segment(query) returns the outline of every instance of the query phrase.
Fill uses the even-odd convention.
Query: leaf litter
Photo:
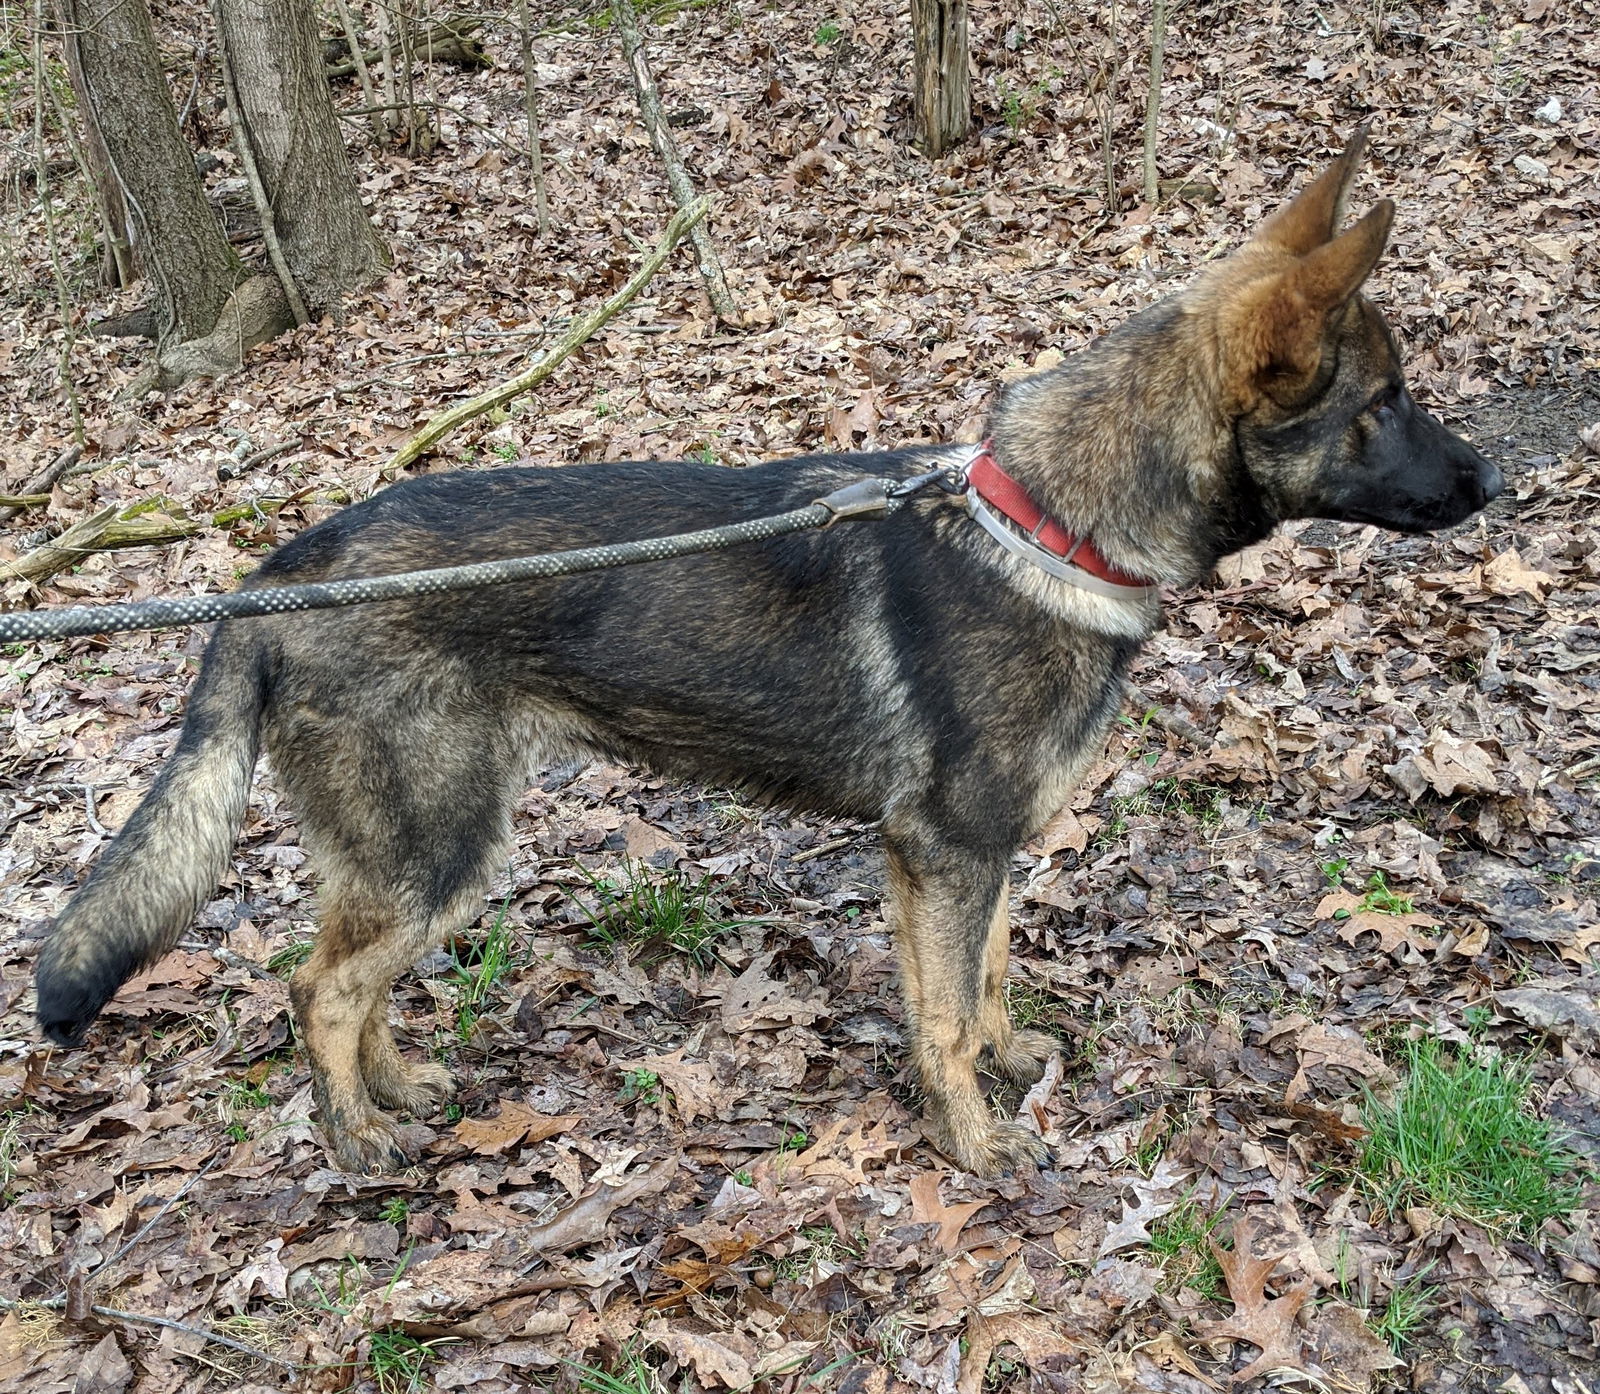
[[[1160,168],[1182,186],[1154,209],[1137,201],[1143,7],[1122,8],[1108,59],[1109,8],[974,11],[977,127],[970,145],[932,166],[905,149],[907,25],[895,6],[660,9],[648,32],[685,157],[717,199],[713,224],[749,326],[719,332],[682,253],[629,311],[516,410],[453,437],[426,468],[693,455],[736,466],[768,455],[976,437],[994,383],[1079,349],[1235,240],[1371,110],[1380,113],[1362,196],[1398,198],[1397,235],[1374,286],[1407,349],[1413,383],[1508,468],[1509,497],[1451,536],[1405,539],[1314,523],[1290,526],[1172,605],[1106,756],[1015,868],[1012,1011],[1062,1036],[1069,1053],[1028,1096],[996,1096],[1055,1147],[1052,1169],[985,1182],[948,1170],[922,1136],[902,1061],[880,869],[869,830],[748,808],[737,797],[606,766],[543,771],[519,807],[517,851],[475,925],[400,981],[395,1010],[413,1055],[441,1057],[461,1075],[460,1113],[410,1125],[422,1163],[405,1177],[349,1178],[325,1165],[284,987],[312,932],[315,885],[270,771],[257,784],[229,876],[178,951],[125,988],[84,1051],[45,1051],[28,1014],[37,937],[170,750],[203,636],[193,631],[51,643],[5,655],[5,837],[0,859],[0,1294],[0,1386],[20,1390],[372,1389],[398,1351],[437,1389],[571,1388],[633,1373],[681,1389],[1192,1391],[1237,1387],[1573,1391],[1599,1386],[1600,1260],[1592,1185],[1533,1241],[1415,1204],[1390,1215],[1348,1181],[1369,1091],[1384,1097],[1418,1034],[1511,1055],[1568,1148],[1595,1157],[1600,604],[1596,15],[1586,0],[1443,4],[1188,6],[1171,21]],[[288,498],[170,547],[102,554],[9,603],[104,601],[231,586],[261,551],[378,486],[383,460],[434,409],[524,365],[557,323],[609,294],[670,207],[605,26],[577,23],[537,42],[555,236],[534,240],[514,37],[490,24],[491,71],[439,73],[446,142],[426,159],[355,146],[358,177],[398,269],[350,312],[261,348],[232,380],[121,403],[143,350],[81,331],[136,299],[87,297],[70,358],[89,436],[84,464],[0,539],[9,558],[37,531],[161,494],[173,518]],[[35,208],[18,207],[0,344],[1,474],[14,486],[61,451],[71,428],[54,379],[63,341]],[[698,959],[595,942],[584,889],[639,865],[709,887],[726,928]],[[1210,1225],[1226,1293],[1171,1282],[1148,1238],[1181,1205]],[[295,1366],[268,1365],[192,1334],[95,1315],[94,1305],[222,1333]],[[1097,102],[1111,76],[1120,209],[1105,200]],[[468,954],[500,918],[512,951],[490,982]],[[199,10],[173,5],[159,21],[187,49],[204,30]],[[284,441],[290,448],[227,482],[216,470]],[[1368,899],[1373,876],[1412,907],[1390,914]],[[1415,1322],[1393,1316],[1409,1292],[1430,1294]],[[479,984],[463,1015],[461,963]]]

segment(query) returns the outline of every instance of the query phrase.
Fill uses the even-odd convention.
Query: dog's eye
[[[1401,393],[1401,388],[1397,385],[1391,384],[1383,389],[1374,396],[1368,404],[1367,411],[1381,418],[1391,412],[1397,404]]]

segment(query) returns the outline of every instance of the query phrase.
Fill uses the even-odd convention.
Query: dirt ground
[[[1184,185],[1152,209],[1137,198],[1145,8],[994,6],[972,16],[979,121],[971,144],[933,166],[905,147],[907,28],[898,7],[727,3],[656,12],[647,32],[688,165],[717,198],[712,224],[749,326],[713,323],[686,251],[533,397],[448,439],[421,469],[693,455],[735,466],[778,453],[977,438],[996,381],[1080,348],[1226,250],[1372,114],[1373,158],[1355,200],[1397,199],[1395,240],[1373,283],[1424,396],[1506,468],[1511,487],[1485,516],[1433,539],[1294,524],[1170,605],[1105,757],[1013,870],[1013,1011],[1061,1035],[1064,1059],[1029,1096],[994,1095],[1053,1144],[1047,1170],[988,1182],[952,1170],[923,1139],[899,1050],[900,1019],[873,832],[752,807],[739,796],[603,766],[543,771],[520,805],[515,855],[472,926],[400,981],[395,1014],[411,1054],[449,1063],[463,1084],[454,1110],[411,1126],[420,1164],[403,1177],[351,1178],[327,1166],[287,1011],[287,983],[315,925],[315,878],[269,769],[260,773],[229,875],[178,950],[125,988],[81,1051],[46,1050],[32,1026],[32,961],[49,922],[171,750],[205,635],[195,630],[15,646],[0,662],[0,1388],[23,1391],[494,1390],[1173,1391],[1227,1388],[1572,1394],[1600,1389],[1600,1258],[1591,1172],[1600,1147],[1600,816],[1594,807],[1600,730],[1600,459],[1579,436],[1600,421],[1596,12],[1589,2],[1185,5],[1174,17],[1162,111],[1161,176]],[[259,348],[235,377],[124,402],[149,348],[90,332],[141,299],[95,288],[87,202],[68,176],[58,191],[76,297],[69,363],[88,438],[82,468],[0,532],[0,560],[114,501],[197,526],[173,545],[97,555],[39,587],[6,584],[10,605],[62,605],[231,588],[265,549],[381,485],[385,460],[431,413],[523,368],[565,323],[615,290],[671,211],[606,25],[580,17],[537,42],[555,235],[534,235],[516,40],[491,24],[492,71],[440,75],[444,144],[426,157],[373,147],[351,121],[352,158],[396,270],[348,313]],[[1375,1198],[1357,1177],[1365,1097],[1398,1088],[1407,1043],[1428,1038],[1525,1064],[1533,1103],[1579,1160],[1573,1206],[1532,1233]],[[23,89],[6,106],[0,283],[0,478],[13,489],[70,442],[72,416],[56,375],[66,339],[26,165],[33,118]],[[664,939],[605,943],[602,890],[629,880],[703,895],[721,930],[694,956]],[[157,7],[174,83],[187,90],[207,20],[185,4]],[[1206,1278],[1204,1237],[1177,1255],[1160,1246],[1185,1214],[1231,1246]],[[1406,915],[1337,914],[1377,878],[1412,902]],[[1100,135],[1108,110],[1120,198],[1107,201]],[[217,469],[281,444],[287,449],[226,482]],[[204,132],[230,174],[224,125]]]

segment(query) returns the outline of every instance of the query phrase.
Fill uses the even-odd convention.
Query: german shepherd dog
[[[320,940],[291,985],[322,1124],[339,1164],[360,1171],[404,1164],[391,1111],[428,1115],[453,1087],[443,1066],[404,1059],[388,1026],[388,988],[398,973],[476,914],[511,837],[510,811],[536,764],[575,754],[646,766],[665,775],[749,790],[786,806],[880,824],[911,1056],[934,1143],[963,1168],[985,1175],[1044,1159],[1039,1136],[990,1112],[977,1070],[1029,1084],[1058,1046],[1046,1033],[1015,1029],[1004,1008],[1009,860],[1065,800],[1117,715],[1131,658],[1160,621],[1159,586],[1189,587],[1286,518],[1323,517],[1417,533],[1459,523],[1502,492],[1502,474],[1407,394],[1390,330],[1360,290],[1385,246],[1394,208],[1385,200],[1342,232],[1342,209],[1365,142],[1360,130],[1340,158],[1233,256],[1059,367],[1010,386],[993,413],[989,445],[788,459],[740,469],[657,462],[448,473],[397,484],[306,531],[269,558],[248,584],[281,584],[400,572],[673,533],[795,509],[865,474],[905,480],[941,466],[961,473],[968,492],[912,501],[882,521],[639,567],[338,610],[226,622],[213,634],[174,755],[45,940],[38,969],[38,1017],[52,1040],[75,1043],[124,980],[170,948],[225,870],[263,740],[322,871]]]

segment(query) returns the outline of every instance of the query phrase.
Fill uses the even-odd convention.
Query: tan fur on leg
[[[1004,988],[1009,952],[1010,927],[1008,898],[1003,890],[997,900],[986,943],[981,1001],[979,1008],[979,1028],[985,1044],[981,1056],[983,1067],[1021,1087],[1029,1087],[1041,1078],[1049,1060],[1060,1051],[1059,1041],[1049,1033],[1028,1029],[1019,1030],[1014,1027],[1005,1005]]]
[[[981,1002],[987,991],[972,970],[971,936],[981,931],[971,921],[984,911],[958,892],[923,882],[891,848],[892,925],[901,960],[911,1038],[910,1057],[925,1096],[927,1112],[939,1145],[963,1168],[985,1176],[1043,1160],[1047,1150],[1039,1137],[1023,1127],[994,1118],[977,1080],[976,1060],[986,1042]]]
[[[361,1071],[370,1095],[377,1105],[421,1118],[431,1115],[455,1090],[455,1079],[445,1066],[436,1062],[408,1062],[400,1053],[388,1021],[388,993],[386,989],[376,1000],[362,1030],[359,1053]]]
[[[389,1053],[404,1071],[387,1026],[387,994],[393,978],[410,960],[407,937],[396,932],[397,906],[350,886],[330,882],[324,889],[324,910],[318,942],[309,960],[297,973],[290,990],[299,1028],[311,1061],[319,1121],[341,1166],[356,1172],[398,1170],[409,1164],[393,1121],[381,1112],[368,1085],[367,1066],[374,1056],[370,1023],[377,1014]],[[396,1082],[393,1070],[376,1077],[381,1089]]]

